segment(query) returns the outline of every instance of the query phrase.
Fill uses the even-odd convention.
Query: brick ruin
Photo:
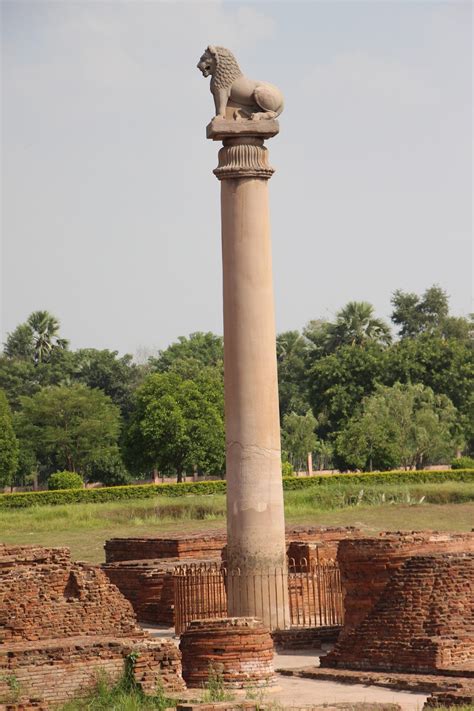
[[[123,538],[118,537],[107,540],[104,547],[106,563],[111,563],[123,561],[176,559],[193,559],[219,558],[226,541],[226,534],[217,532],[212,534],[177,534],[172,537],[154,536],[131,537]]]
[[[273,642],[268,629],[256,618],[239,617],[219,619],[193,621],[181,637],[180,648],[182,654],[183,676],[189,687],[200,688],[209,680],[210,669],[218,673],[226,687],[243,688],[250,683],[254,686],[271,684],[274,680],[273,657]]]
[[[102,568],[109,578],[132,604],[138,619],[142,622],[172,626],[174,622],[174,605],[173,572],[177,565],[189,565],[195,563],[217,563],[225,559],[226,533],[203,534],[179,534],[172,537],[150,536],[110,539],[104,544],[106,561]],[[352,538],[363,535],[359,530],[352,527],[295,527],[286,529],[288,559],[294,559],[297,566],[303,558],[311,565],[318,559],[322,561],[335,560],[339,541],[349,537]]]
[[[197,559],[186,559],[173,558],[169,559],[148,559],[128,561],[121,561],[103,564],[102,569],[105,573],[132,605],[138,620],[144,623],[171,626],[175,624],[174,607],[174,571],[178,565],[192,565]],[[220,559],[198,560],[204,564],[219,563]]]
[[[338,558],[345,595],[345,624],[335,648],[321,660],[321,666],[373,670],[465,673],[474,669],[474,534],[443,534],[431,532],[381,534],[379,538],[342,541],[339,546]]]
[[[42,699],[45,703],[60,703],[75,695],[80,694],[94,683],[98,670],[103,670],[112,680],[120,678],[124,671],[127,657],[133,652],[138,655],[134,670],[135,679],[145,693],[153,693],[159,685],[168,690],[184,689],[179,652],[170,640],[152,638],[138,625],[131,605],[100,569],[89,564],[72,562],[68,549],[0,545],[0,698],[7,701],[11,690],[11,678],[22,697]]]

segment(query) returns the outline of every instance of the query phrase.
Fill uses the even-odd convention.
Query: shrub
[[[292,476],[294,472],[294,471],[293,467],[291,463],[287,461],[282,461],[281,468],[283,477]]]
[[[156,497],[179,497],[189,495],[203,495],[226,494],[226,480],[189,482],[158,485],[151,484],[107,487],[91,489],[78,489],[0,494],[0,509],[15,508],[28,508],[32,506],[53,505],[76,503],[97,503],[124,500],[145,499]],[[299,490],[313,487],[338,488],[342,484],[359,484],[363,485],[380,484],[407,484],[440,483],[447,481],[474,483],[474,469],[452,470],[440,471],[399,471],[305,477],[283,476],[283,490]]]
[[[83,488],[83,479],[78,473],[69,471],[59,471],[50,475],[48,479],[48,489],[52,491],[74,489],[79,489]]]
[[[466,469],[474,469],[474,458],[467,456],[463,456],[458,458],[457,458],[452,461],[451,466],[453,470]]]

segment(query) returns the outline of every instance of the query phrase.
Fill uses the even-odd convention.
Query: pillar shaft
[[[227,508],[228,543],[227,548],[229,614],[237,616],[256,615],[272,627],[285,627],[288,623],[288,602],[278,396],[268,192],[268,179],[274,171],[268,164],[268,154],[261,137],[227,137],[219,154],[219,167],[214,171],[221,182],[222,240],[223,274]]]

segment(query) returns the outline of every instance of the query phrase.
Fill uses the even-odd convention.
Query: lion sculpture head
[[[224,47],[209,45],[199,60],[197,67],[205,77],[211,76],[213,80],[213,85],[217,88],[227,88],[231,86],[235,80],[242,75],[240,68],[232,52]]]

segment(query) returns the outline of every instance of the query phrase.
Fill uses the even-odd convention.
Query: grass
[[[35,544],[49,546],[69,546],[75,559],[97,562],[103,561],[103,544],[110,537],[222,530],[225,526],[225,495],[200,496],[190,495],[177,500],[160,498],[95,504],[58,505],[0,511],[0,541],[19,544]],[[437,484],[390,485],[373,485],[364,489],[354,484],[284,492],[287,524],[326,525],[354,525],[365,529],[369,535],[378,531],[407,529],[470,530],[474,519],[474,484],[465,482],[445,482]]]
[[[141,690],[126,675],[116,684],[112,683],[106,674],[99,672],[94,687],[85,697],[73,700],[60,707],[59,711],[163,711],[174,706],[174,702],[160,692],[154,696],[145,696]]]

